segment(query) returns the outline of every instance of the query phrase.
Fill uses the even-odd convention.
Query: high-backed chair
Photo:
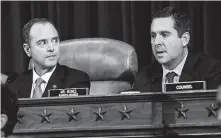
[[[69,67],[84,71],[89,75],[91,82],[90,95],[98,95],[115,94],[127,90],[131,88],[133,83],[135,74],[137,73],[138,67],[137,56],[134,48],[130,45],[124,42],[116,40],[105,38],[83,38],[79,39],[73,39],[60,42],[60,57],[59,62],[61,65],[65,65]]]

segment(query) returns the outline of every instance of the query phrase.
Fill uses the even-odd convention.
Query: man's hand
[[[1,85],[4,85],[8,78],[8,76],[2,73],[1,74]]]

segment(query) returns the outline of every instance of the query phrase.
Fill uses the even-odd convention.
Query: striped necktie
[[[174,77],[178,75],[174,72],[168,72],[166,75],[166,81],[169,83],[173,83],[174,81]]]

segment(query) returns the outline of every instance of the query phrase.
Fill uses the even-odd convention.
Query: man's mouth
[[[156,55],[160,56],[161,55],[165,54],[167,52],[165,51],[156,51]]]
[[[56,55],[49,55],[51,56],[47,56],[47,58],[52,59],[56,58]]]

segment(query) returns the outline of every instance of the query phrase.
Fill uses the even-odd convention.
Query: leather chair
[[[105,38],[82,38],[80,39],[73,39],[60,42],[60,57],[59,62],[61,65],[65,65],[69,67],[84,71],[89,75],[91,82],[90,95],[104,95],[120,93],[121,91],[125,91],[131,89],[134,79],[134,77],[138,70],[138,65],[137,56],[134,48],[130,45],[124,42],[116,40]]]

